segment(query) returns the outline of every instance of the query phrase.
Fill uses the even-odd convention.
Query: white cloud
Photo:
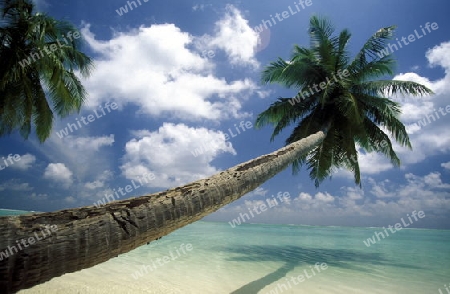
[[[11,165],[11,168],[19,169],[24,171],[29,169],[36,160],[36,158],[35,156],[28,153],[25,154],[20,156],[20,160]]]
[[[107,170],[105,171],[97,177],[97,179],[91,182],[88,182],[84,184],[84,187],[90,190],[94,190],[98,188],[102,188],[104,187],[106,182],[112,179],[113,175],[113,172],[109,170]]]
[[[72,178],[73,174],[63,163],[50,163],[45,170],[44,173],[43,178],[51,180],[62,184],[65,186],[69,186],[72,184],[73,180]]]
[[[377,183],[373,178],[369,178],[368,181],[372,186],[370,192],[378,198],[387,198],[394,197],[398,196],[395,193],[389,192],[389,190],[386,186],[390,184],[390,181],[388,180],[381,181]]]
[[[260,89],[257,85],[248,79],[230,81],[214,76],[214,62],[193,49],[195,37],[186,32],[182,32],[179,28],[172,24],[163,24],[144,27],[127,32],[117,33],[111,40],[105,41],[97,40],[88,25],[81,30],[87,42],[99,57],[96,61],[96,68],[89,79],[83,82],[91,97],[87,102],[87,106],[93,108],[104,102],[113,100],[121,106],[129,103],[139,106],[138,113],[151,115],[155,117],[170,116],[186,120],[196,120],[201,119],[222,120],[231,117],[243,117],[249,115],[245,113],[240,113],[242,101],[248,98],[254,91]]]
[[[213,48],[217,48],[223,50],[227,54],[231,64],[236,65],[248,65],[256,70],[259,66],[259,62],[255,59],[255,49],[258,44],[258,34],[249,25],[247,20],[242,16],[241,12],[232,5],[227,5],[226,9],[226,13],[223,18],[216,22],[215,27],[215,36],[205,36],[200,39],[201,43]]]
[[[33,193],[30,195],[30,199],[37,201],[43,201],[48,199],[48,194],[41,194]]]
[[[441,175],[437,172],[432,172],[424,176],[420,176],[409,173],[405,175],[406,184],[396,184],[387,179],[380,181],[376,181],[372,178],[367,179],[368,184],[366,190],[378,198],[372,200],[368,199],[361,199],[359,205],[348,200],[348,195],[339,200],[344,209],[338,206],[329,214],[336,215],[338,212],[348,216],[377,216],[380,220],[384,217],[393,219],[403,217],[404,214],[409,213],[414,210],[422,210],[428,213],[443,216],[448,213],[450,205],[450,199],[448,199],[450,185],[442,182]],[[353,204],[350,207],[349,203]]]
[[[317,194],[316,192],[315,198],[316,200],[324,202],[334,202],[334,197],[332,196],[327,192],[326,193],[318,192]]]
[[[309,193],[307,193],[301,192],[297,198],[295,199],[298,200],[307,202],[311,202],[313,198],[312,197]]]
[[[149,182],[147,186],[162,187],[171,187],[181,185],[211,175],[219,171],[210,164],[219,154],[224,153],[236,154],[236,153],[230,142],[225,141],[225,134],[220,131],[214,131],[203,128],[194,128],[181,124],[164,123],[157,131],[152,132],[144,130],[132,133],[141,136],[126,143],[125,150],[126,153],[123,159],[122,172],[125,177],[129,179],[136,179],[147,173],[153,172],[156,179]]]
[[[64,198],[64,201],[70,204],[72,204],[76,203],[76,198],[72,196],[68,196]]]
[[[30,191],[34,189],[35,188],[31,187],[29,183],[22,182],[21,180],[17,179],[12,179],[2,184],[0,184],[0,191],[8,190],[17,191]]]
[[[327,192],[323,193],[324,192],[318,192],[313,197],[310,193],[301,192],[294,200],[292,203],[295,203],[291,206],[289,206],[290,212],[291,214],[294,209],[305,210],[309,210],[309,209],[313,210],[318,209],[324,205],[326,206],[330,205],[334,202],[335,198]]]
[[[440,165],[445,169],[450,170],[450,160],[449,162],[443,163]]]
[[[449,70],[450,66],[450,58],[449,54],[450,50],[450,42],[444,42],[427,51],[426,56],[431,66],[441,66]]]
[[[100,174],[107,170],[111,170],[116,163],[111,156],[113,143],[115,142],[114,135],[88,136],[90,128],[81,129],[82,134],[74,134],[61,138],[53,134],[43,145],[36,141],[32,141],[35,147],[46,157],[48,162],[64,162],[64,164],[73,174],[73,180],[78,183],[82,183],[83,188],[85,183],[95,181]],[[55,129],[57,129],[63,123],[57,119]]]
[[[442,154],[450,151],[450,130],[448,127],[448,121],[450,118],[450,113],[446,113],[446,107],[450,109],[448,98],[450,94],[450,64],[448,56],[450,56],[450,42],[446,42],[427,51],[426,55],[430,65],[444,68],[446,75],[442,78],[436,81],[432,81],[415,73],[403,73],[394,77],[394,80],[414,81],[423,84],[435,92],[436,95],[420,97],[393,97],[392,99],[401,104],[402,112],[400,119],[405,125],[410,138],[413,150],[407,148],[401,147],[391,139],[395,150],[401,161],[402,167],[421,162],[428,157],[433,155]],[[384,155],[373,153],[363,154],[359,157],[359,161],[362,174],[377,174],[395,168]],[[344,171],[340,176],[351,177],[350,173]]]
[[[358,156],[361,173],[366,174],[377,174],[390,169],[394,167],[392,164],[385,156],[378,153],[370,152],[372,153],[361,154]]]
[[[450,188],[450,184],[446,184],[442,182],[441,175],[439,172],[432,172],[422,177],[417,176],[411,173],[406,174],[405,177],[408,181],[408,182],[413,184],[418,187],[423,188],[425,187],[429,189],[429,190],[433,189],[444,188]]]
[[[347,197],[351,200],[360,200],[364,198],[364,190],[358,188],[352,187],[347,187],[342,189],[346,192],[346,197]]]
[[[395,166],[383,155],[375,152],[368,153],[364,153],[364,152],[360,147],[358,150],[359,153],[358,158],[359,167],[360,167],[361,176],[368,175],[373,175],[378,174],[391,169]],[[349,180],[354,181],[354,174],[346,169],[340,168],[334,175],[337,177],[344,178]]]
[[[94,190],[95,189],[100,188],[104,186],[104,182],[97,180],[96,181],[90,182],[85,183],[85,187],[88,189]]]
[[[192,9],[194,11],[203,11],[208,7],[212,7],[212,4],[197,4],[193,6]]]
[[[112,134],[108,136],[94,137],[77,137],[69,136],[65,137],[66,145],[70,148],[76,149],[80,151],[91,152],[98,151],[101,147],[106,146],[111,146],[114,142],[114,135]]]

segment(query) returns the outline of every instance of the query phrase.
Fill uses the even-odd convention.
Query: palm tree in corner
[[[357,145],[368,151],[377,151],[387,155],[396,164],[400,164],[388,136],[380,127],[387,130],[401,145],[411,146],[405,128],[398,119],[400,106],[383,96],[400,93],[415,95],[430,94],[430,90],[417,83],[374,79],[392,73],[393,60],[389,56],[378,59],[376,53],[383,49],[386,42],[392,35],[393,27],[383,28],[368,40],[354,60],[350,62],[346,48],[350,35],[346,29],[336,37],[332,36],[333,30],[328,21],[313,16],[310,23],[311,48],[296,47],[291,61],[278,60],[267,67],[263,74],[263,82],[278,82],[289,87],[296,87],[301,93],[293,98],[281,98],[260,115],[257,120],[257,125],[274,124],[275,128],[272,138],[289,124],[298,123],[287,141],[288,145],[276,151],[230,168],[208,178],[162,192],[114,202],[100,207],[91,206],[26,216],[0,217],[0,292],[8,293],[31,287],[67,273],[87,268],[129,251],[196,221],[243,196],[292,164],[295,172],[304,164],[308,164],[311,176],[318,184],[333,172],[334,168],[344,167],[354,171],[356,183],[360,184],[360,173],[357,161]],[[57,229],[38,242],[25,248],[14,248],[17,241],[41,231],[45,225],[51,225]]]
[[[0,136],[9,134],[18,129],[23,138],[27,138],[31,132],[32,124],[35,128],[37,136],[40,142],[45,141],[51,134],[54,113],[61,118],[80,110],[86,96],[85,90],[75,73],[76,69],[85,77],[89,75],[92,65],[91,59],[79,50],[81,43],[80,31],[68,22],[56,20],[44,14],[34,12],[35,6],[31,0],[1,0],[0,5]]]

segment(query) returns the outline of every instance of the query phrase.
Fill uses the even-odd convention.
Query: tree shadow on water
[[[296,267],[299,266],[313,265],[316,263],[325,263],[330,267],[336,267],[358,271],[371,272],[364,264],[404,267],[411,268],[411,265],[404,265],[391,262],[383,258],[380,253],[367,253],[344,249],[318,249],[306,248],[295,246],[278,246],[272,245],[268,246],[252,245],[231,248],[225,247],[220,249],[233,255],[227,260],[243,262],[283,262],[284,264],[276,270],[231,292],[233,294],[250,294],[257,293],[266,286],[280,280],[284,277]]]

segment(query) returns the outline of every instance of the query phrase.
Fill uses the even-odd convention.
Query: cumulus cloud
[[[315,199],[319,201],[326,202],[334,202],[334,197],[330,195],[330,194],[326,192],[326,193],[319,192],[315,195]]]
[[[105,101],[113,100],[121,106],[128,104],[138,105],[140,114],[149,114],[155,117],[162,117],[169,116],[186,120],[196,120],[201,119],[222,120],[231,117],[242,117],[249,114],[240,113],[242,101],[251,96],[259,88],[255,83],[248,79],[229,81],[214,75],[215,64],[208,56],[204,56],[195,49],[194,38],[197,44],[199,39],[171,24],[159,24],[132,30],[128,32],[117,32],[110,41],[98,41],[88,25],[82,29],[85,38],[90,47],[98,56],[95,69],[90,78],[83,83],[90,94],[87,106],[93,108]],[[219,46],[220,41],[215,41],[215,46]]]
[[[406,173],[405,177],[408,181],[410,183],[414,184],[414,186],[422,189],[426,187],[426,188],[431,189],[443,188],[446,189],[450,188],[450,184],[446,184],[442,182],[441,175],[439,172],[432,172],[422,177],[418,176],[417,176],[411,173]]]
[[[72,196],[68,196],[64,198],[64,201],[70,204],[72,204],[76,203],[76,198]]]
[[[378,198],[387,198],[399,196],[394,193],[389,191],[390,189],[386,186],[392,183],[388,180],[386,180],[378,182],[373,179],[374,178],[369,178],[368,181],[372,186],[370,192],[372,194]]]
[[[192,9],[194,11],[204,11],[206,8],[211,7],[212,7],[212,4],[197,4],[193,6]]]
[[[43,194],[32,193],[30,196],[31,201],[32,200],[39,201],[43,201],[48,199],[48,194],[45,193]]]
[[[86,183],[95,181],[99,174],[112,169],[112,165],[117,163],[111,160],[112,148],[116,137],[112,134],[108,135],[92,136],[88,135],[90,128],[86,128],[82,134],[73,134],[62,138],[52,135],[43,145],[37,142],[33,142],[36,148],[42,152],[47,158],[48,162],[64,162],[64,164],[73,174],[72,179],[78,183]],[[61,121],[56,121],[56,124],[61,124]]]
[[[10,157],[9,160],[7,155],[3,156],[0,156],[4,160],[0,163],[2,163],[4,169],[6,166],[6,164],[2,162],[4,161],[8,164],[7,167],[14,169],[25,171],[32,167],[36,160],[36,157],[31,154],[27,153],[23,155],[15,154],[9,154]],[[17,162],[16,158],[18,158]]]
[[[204,128],[197,128],[189,127],[183,124],[177,124],[165,123],[156,131],[141,130],[133,133],[137,138],[133,139],[126,143],[125,150],[125,154],[121,168],[123,175],[129,179],[137,179],[145,174],[152,173],[155,175],[155,180],[149,181],[148,186],[161,187],[171,187],[181,185],[211,175],[219,171],[210,164],[219,154],[224,153],[236,154],[236,153],[230,142],[226,141],[225,134],[220,131],[215,131]]]
[[[450,170],[450,162],[445,162],[447,163],[442,163],[441,166],[445,169]]]
[[[341,189],[345,191],[345,193],[346,197],[351,200],[359,200],[364,198],[364,190],[354,187],[345,187]]]
[[[113,172],[109,170],[107,170],[105,171],[97,177],[97,179],[91,182],[86,182],[84,185],[84,187],[90,190],[94,190],[98,188],[102,188],[105,187],[106,183],[107,182],[112,179],[113,175]]]
[[[448,62],[448,56],[450,53],[450,42],[445,42],[427,51],[426,55],[429,65],[435,67],[442,67],[445,71],[445,76],[442,78],[431,82],[427,77],[422,77],[415,73],[404,73],[397,75],[394,79],[398,80],[413,81],[423,84],[434,91],[435,95],[418,98],[410,97],[405,97],[399,101],[402,105],[403,112],[401,118],[410,127],[414,125],[424,128],[424,125],[419,122],[425,120],[426,124],[434,123],[436,120],[445,119],[446,113],[443,114],[438,111],[441,106],[445,111],[445,106],[449,105],[447,97],[450,93],[450,62]],[[437,111],[439,115],[435,115]],[[443,123],[438,123],[439,125]]]
[[[301,192],[297,198],[297,200],[303,201],[306,202],[311,202],[313,199],[313,197],[308,193]]]
[[[29,183],[23,182],[21,180],[17,179],[12,179],[2,184],[0,184],[0,191],[8,190],[15,191],[30,191],[34,189],[35,188],[31,187]]]
[[[247,65],[255,69],[259,68],[259,63],[255,58],[255,49],[258,44],[258,34],[249,25],[247,20],[243,17],[241,12],[232,5],[227,5],[225,14],[223,18],[216,22],[215,27],[215,36],[203,36],[199,41],[206,46],[223,50],[227,55],[232,65]]]
[[[431,66],[441,66],[445,68],[446,69],[446,73],[449,74],[450,64],[450,57],[448,53],[450,52],[450,42],[444,42],[427,51],[426,56]]]
[[[77,137],[67,136],[65,142],[66,140],[66,145],[70,148],[76,149],[80,151],[92,152],[97,151],[102,147],[105,146],[111,146],[114,142],[114,135],[112,134],[108,136],[94,137]]]
[[[50,163],[45,170],[44,173],[43,177],[46,179],[59,183],[63,184],[65,186],[69,186],[72,184],[73,180],[72,178],[73,174],[63,163]]]
[[[28,153],[25,154],[20,156],[20,160],[14,163],[14,165],[11,165],[11,167],[17,169],[22,170],[24,171],[29,169],[35,163],[36,159],[37,158],[33,155]]]

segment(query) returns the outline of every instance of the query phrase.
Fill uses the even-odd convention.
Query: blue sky
[[[96,68],[91,77],[83,82],[90,96],[80,114],[55,121],[52,136],[41,145],[33,135],[26,141],[16,134],[0,138],[0,183],[1,208],[46,211],[89,205],[122,188],[121,199],[168,189],[211,175],[219,171],[282,147],[290,128],[270,142],[271,127],[255,130],[253,126],[256,116],[280,96],[287,97],[295,95],[296,90],[260,84],[260,74],[265,65],[279,57],[288,59],[294,43],[308,47],[307,29],[310,15],[317,14],[329,17],[338,31],[348,27],[352,33],[349,47],[353,55],[372,34],[382,27],[397,25],[396,36],[399,40],[418,31],[421,37],[397,50],[394,55],[398,61],[395,77],[390,78],[422,82],[437,94],[426,98],[393,97],[403,105],[401,120],[406,125],[413,145],[412,151],[395,146],[402,161],[402,168],[395,168],[381,155],[361,153],[360,160],[363,178],[363,188],[356,187],[349,172],[339,171],[317,189],[305,170],[294,176],[289,168],[246,196],[206,218],[215,221],[230,221],[279,193],[289,193],[289,200],[256,216],[251,222],[307,224],[312,225],[383,226],[393,225],[413,211],[424,211],[426,217],[415,223],[415,227],[450,228],[450,130],[447,126],[450,119],[450,21],[447,16],[450,6],[445,0],[429,2],[425,5],[422,1],[358,1],[314,0],[302,7],[299,1],[180,1],[142,0],[131,10],[126,1],[52,1],[37,1],[39,9],[59,19],[67,19],[79,27],[85,40],[84,51],[95,59]],[[259,35],[253,28],[272,18],[277,21]],[[421,28],[427,23],[437,23],[438,29],[422,34]],[[69,125],[78,123],[77,129],[67,129],[67,135],[60,132]],[[19,155],[21,160],[10,159],[5,167],[8,154]],[[274,18],[287,10],[281,22]],[[143,180],[144,174],[152,174],[151,180]],[[432,114],[436,117],[428,122],[426,116]],[[133,189],[123,192],[134,181]],[[128,13],[119,10],[127,5]]]

